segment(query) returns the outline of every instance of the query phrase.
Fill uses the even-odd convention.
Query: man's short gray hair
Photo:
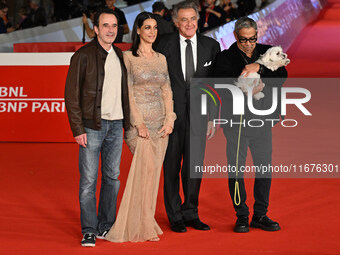
[[[198,18],[199,18],[199,15],[198,6],[195,0],[186,0],[188,1],[183,1],[178,3],[174,6],[173,11],[172,19],[175,21],[177,20],[178,15],[178,11],[181,9],[194,9],[196,13]]]
[[[256,22],[252,19],[248,17],[242,17],[238,19],[235,24],[234,31],[237,35],[239,31],[240,30],[244,28],[254,28],[256,31],[257,33],[257,26]]]

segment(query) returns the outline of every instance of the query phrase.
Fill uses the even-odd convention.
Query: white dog
[[[258,63],[273,71],[274,71],[283,66],[289,65],[290,61],[287,57],[287,54],[283,52],[282,48],[280,46],[276,46],[268,49],[264,54],[260,56],[256,63]],[[247,76],[248,77],[240,76],[235,84],[238,87],[244,92],[247,93],[249,88],[252,88],[259,85],[260,81],[260,74],[256,73],[251,73]],[[255,93],[254,97],[257,101],[258,100],[264,97],[264,93],[260,92],[256,94]]]

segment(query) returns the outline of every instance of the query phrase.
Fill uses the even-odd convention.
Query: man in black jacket
[[[114,43],[122,43],[123,37],[123,35],[128,34],[130,30],[129,29],[126,18],[124,12],[115,6],[116,0],[105,0],[105,2],[106,6],[104,7],[111,9],[115,11],[118,21],[118,32],[115,40]]]
[[[166,8],[163,2],[157,1],[159,2],[155,2],[152,6],[152,11],[157,22],[158,35],[161,36],[170,33],[174,32],[174,28],[172,24],[163,18]]]
[[[118,178],[120,171],[120,164],[123,140],[122,135],[124,126],[125,130],[129,129],[129,106],[127,82],[127,71],[123,61],[123,56],[121,50],[113,45],[117,32],[118,23],[114,10],[105,9],[98,12],[94,19],[94,30],[97,36],[93,41],[79,49],[72,57],[66,82],[65,93],[65,102],[70,125],[74,137],[79,146],[79,167],[80,177],[79,194],[82,232],[84,236],[81,242],[82,246],[95,246],[96,238],[103,238],[114,223],[116,215],[116,202],[120,183]],[[98,211],[97,216],[96,201],[96,191],[99,159],[101,156],[101,163],[102,179]]]
[[[259,58],[260,54],[264,54],[271,46],[267,45],[257,44],[257,26],[255,21],[247,17],[241,17],[235,24],[234,35],[237,41],[217,56],[215,71],[215,77],[221,77],[236,78],[242,74],[247,76],[249,73],[256,72],[260,73],[261,78],[270,78],[265,81],[265,88],[262,82],[253,89],[253,95],[261,91],[265,94],[264,98],[257,100],[253,100],[254,108],[260,110],[268,109],[271,107],[273,98],[272,89],[274,87],[280,88],[287,76],[286,68],[282,67],[275,71],[271,71],[265,67],[254,62]],[[252,154],[254,166],[267,166],[272,164],[272,122],[263,121],[266,123],[261,127],[254,127],[246,125],[233,125],[228,124],[223,125],[224,133],[227,139],[227,153],[228,165],[236,168],[240,171],[245,164],[248,146]],[[254,207],[254,214],[250,226],[259,228],[269,231],[275,231],[280,230],[279,224],[273,221],[266,216],[267,210],[269,203],[269,195],[271,183],[271,174],[258,172],[255,174],[254,195],[255,200]],[[236,225],[234,229],[235,232],[249,232],[249,210],[246,204],[246,194],[243,176],[243,172],[238,172],[238,177],[235,173],[229,172],[229,190],[236,212],[237,218]],[[233,115],[233,97],[224,91],[220,93],[223,95],[222,118],[227,120],[231,123],[246,122],[252,119],[274,119],[278,121],[280,117],[279,108],[269,116],[258,116],[254,114],[245,105],[245,113],[242,117],[242,122],[239,115]],[[237,189],[236,181],[238,181],[239,193]]]
[[[202,165],[204,156],[206,137],[207,133],[211,138],[215,131],[212,125],[204,115],[205,120],[198,120],[198,123],[204,123],[204,125],[194,124],[189,109],[193,110],[194,107],[190,108],[190,91],[193,84],[190,83],[190,78],[195,77],[199,78],[212,76],[215,57],[220,50],[219,44],[214,39],[195,33],[197,32],[199,15],[197,5],[192,1],[184,1],[177,4],[174,9],[173,20],[179,31],[172,34],[166,35],[162,38],[158,46],[158,51],[166,56],[173,94],[174,102],[174,110],[177,116],[174,126],[173,132],[169,137],[169,142],[164,162],[164,200],[167,214],[171,225],[171,229],[176,232],[186,232],[186,225],[199,230],[210,230],[209,226],[200,221],[198,214],[198,198],[201,181],[201,176],[194,176],[198,178],[192,178],[190,170],[190,165],[198,165]],[[184,195],[184,199],[183,204],[179,192],[179,175],[181,171],[181,176]]]
[[[224,10],[219,6],[215,4],[216,0],[206,0],[204,1],[205,5],[201,7],[199,23],[198,22],[199,27],[199,31],[202,33],[208,30],[210,30],[221,25],[225,23],[226,18],[226,14]]]
[[[46,26],[47,24],[47,18],[45,9],[39,5],[40,1],[41,0],[31,0],[30,3],[31,12],[29,16],[30,19],[32,20],[33,24],[34,27],[39,26]]]

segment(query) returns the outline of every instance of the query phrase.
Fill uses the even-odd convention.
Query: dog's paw
[[[259,100],[264,97],[264,93],[260,92],[256,94],[255,93],[254,98],[257,100]]]

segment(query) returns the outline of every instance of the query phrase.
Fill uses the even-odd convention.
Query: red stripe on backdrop
[[[7,125],[0,125],[0,141],[46,142],[69,141],[73,141],[73,137],[69,127],[64,101],[64,87],[59,84],[65,84],[68,68],[68,66],[6,66],[1,68],[2,76],[0,84],[0,106],[1,122]]]

